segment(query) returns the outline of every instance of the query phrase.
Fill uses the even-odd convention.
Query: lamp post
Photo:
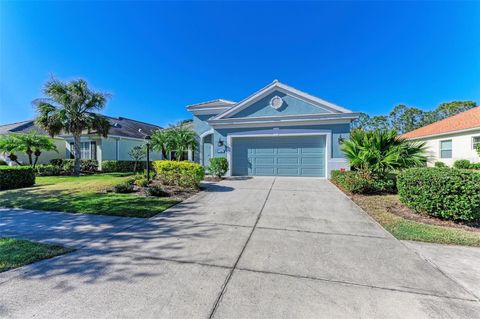
[[[146,161],[147,177],[147,183],[151,182],[150,181],[150,159],[149,155],[150,149],[150,143],[151,137],[150,135],[146,135],[144,138],[146,141]]]

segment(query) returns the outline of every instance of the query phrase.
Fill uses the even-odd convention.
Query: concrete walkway
[[[132,317],[145,318],[480,318],[480,306],[477,297],[451,276],[386,232],[326,180],[302,178],[246,178],[209,184],[208,189],[158,216],[147,220],[7,210],[0,211],[0,234],[62,243],[79,248],[76,252],[0,274],[0,317],[17,318],[128,318]]]

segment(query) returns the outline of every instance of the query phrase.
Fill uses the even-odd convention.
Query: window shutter
[[[90,145],[91,147],[91,159],[96,160],[97,160],[97,156],[96,143],[95,141],[92,141]]]

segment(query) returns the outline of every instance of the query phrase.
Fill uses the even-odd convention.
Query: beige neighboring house
[[[412,131],[401,136],[409,140],[426,142],[428,154],[428,162],[429,166],[433,166],[436,161],[440,161],[450,166],[457,160],[468,160],[472,162],[480,162],[480,158],[474,147],[480,143],[480,106],[477,107]]]
[[[145,144],[145,136],[150,135],[157,130],[163,129],[156,125],[145,123],[122,117],[115,118],[111,117],[107,117],[111,125],[107,139],[98,135],[85,133],[81,137],[81,159],[97,159],[101,170],[101,161],[106,160],[132,160],[128,153],[133,147]],[[73,137],[70,135],[59,135],[54,138],[58,153],[53,151],[49,152],[42,152],[38,162],[40,164],[48,164],[50,160],[58,158],[67,159],[73,158]],[[33,130],[45,135],[47,133],[37,126],[32,119],[26,121],[0,126],[0,135],[9,134],[27,133]],[[29,163],[26,154],[16,152],[20,162]],[[162,159],[161,153],[157,152],[151,152],[149,157],[153,160],[157,160]],[[0,159],[7,161],[8,165],[13,165],[5,155],[0,153]]]

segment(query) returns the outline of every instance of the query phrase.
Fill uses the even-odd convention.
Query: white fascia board
[[[228,110],[216,116],[214,119],[222,119],[235,114],[246,108],[260,99],[274,91],[278,90],[286,94],[291,95],[297,98],[305,101],[321,108],[329,110],[335,113],[352,113],[352,111],[319,98],[284,84],[277,81],[275,81],[233,106]]]
[[[418,137],[410,138],[405,138],[408,140],[418,140],[427,139],[445,136],[461,133],[466,133],[474,131],[480,131],[480,127],[476,127],[472,128],[460,130],[446,132],[435,134],[427,135]]]
[[[304,120],[298,121],[300,120],[285,121],[265,122],[243,123],[218,124],[210,124],[213,128],[217,129],[232,128],[267,127],[294,126],[319,125],[336,124],[347,124],[351,122],[351,120],[343,119],[339,119],[335,120],[334,119],[330,120]]]
[[[186,109],[190,112],[195,115],[217,114],[219,114],[226,110],[227,109],[231,107],[229,106],[225,107],[209,107],[193,109]]]
[[[319,121],[344,119],[347,120],[352,121],[358,118],[358,113],[348,113],[344,114],[304,114],[296,115],[274,116],[253,117],[245,118],[235,118],[219,119],[213,118],[207,121],[209,125],[231,124],[246,123],[269,122],[296,121],[315,120]]]

